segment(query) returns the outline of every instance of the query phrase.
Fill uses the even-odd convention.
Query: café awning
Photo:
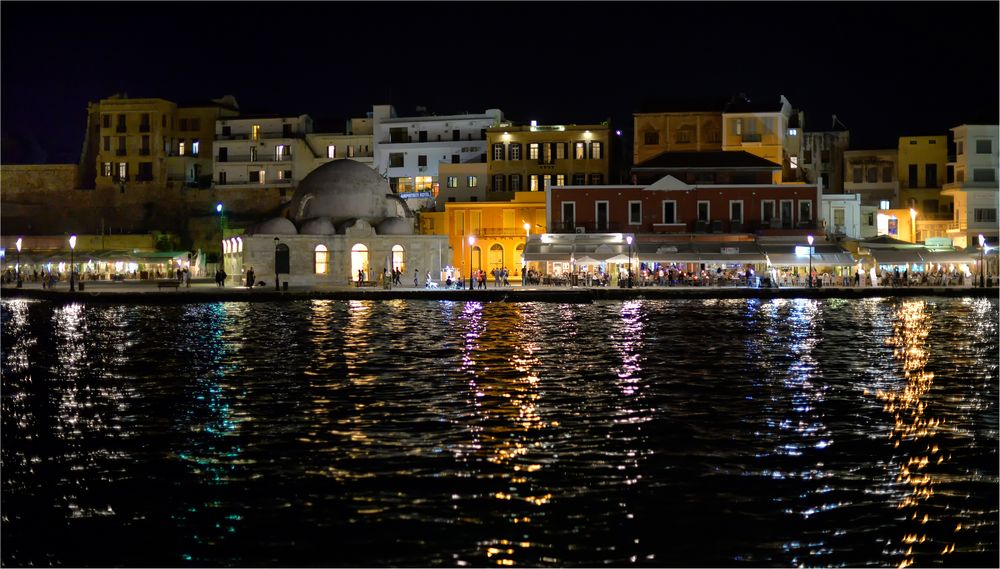
[[[809,247],[805,245],[783,245],[764,246],[764,250],[771,264],[780,267],[787,266],[806,267],[810,265]],[[835,266],[851,266],[856,264],[855,258],[847,251],[836,245],[818,244],[813,246],[813,252],[811,258],[812,267]]]

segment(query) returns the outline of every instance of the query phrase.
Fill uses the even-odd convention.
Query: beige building
[[[553,185],[601,185],[607,183],[609,168],[609,128],[604,125],[536,125],[533,120],[531,125],[516,126],[510,123],[487,129],[487,189],[488,193],[498,192],[543,191]]]
[[[844,193],[861,194],[861,206],[872,206],[882,210],[893,209],[899,207],[899,185],[897,173],[898,149],[863,150],[844,151],[844,170],[845,174]]]
[[[952,129],[956,150],[956,161],[949,164],[955,180],[944,184],[942,195],[952,198],[954,205],[954,217],[948,233],[956,247],[978,247],[978,235],[982,234],[995,244],[998,234],[997,212],[1000,207],[1000,188],[998,184],[998,145],[1000,138],[997,125],[962,125]]]
[[[790,103],[783,95],[778,101],[773,103],[763,102],[752,102],[741,99],[729,104],[723,114],[724,129],[723,134],[723,151],[743,150],[782,166],[781,172],[776,172],[772,183],[792,182],[804,180],[799,166],[802,144],[802,118],[799,113],[793,110]]]
[[[698,112],[645,112],[633,114],[634,139],[633,148],[633,164],[639,164],[664,152],[718,151],[722,149],[722,111]]]

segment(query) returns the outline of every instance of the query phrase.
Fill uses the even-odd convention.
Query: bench
[[[164,280],[156,282],[159,289],[167,288],[171,288],[178,289],[180,285],[180,281],[174,280]]]
[[[355,281],[356,286],[361,287],[375,287],[379,284],[375,281],[367,280],[363,281]]]

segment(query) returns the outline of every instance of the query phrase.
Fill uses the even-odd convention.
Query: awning
[[[808,267],[810,262],[807,245],[797,246],[806,252],[796,251],[796,246],[768,246],[764,249],[771,264],[775,266],[785,266]],[[814,267],[821,266],[851,266],[856,264],[855,258],[847,251],[835,245],[814,245],[810,263]]]
[[[616,242],[616,238],[603,234],[544,234],[538,238],[531,238],[526,245],[523,254],[526,261],[543,261],[564,262],[568,263],[573,259],[580,264],[604,262],[617,255],[623,255],[627,250],[628,246],[624,241]],[[633,259],[635,250],[633,246]]]
[[[870,254],[877,264],[905,265],[903,264],[921,264],[925,262],[921,255],[921,251],[917,249],[871,249]]]
[[[978,259],[978,254],[968,251],[954,251],[931,251],[920,253],[925,262],[936,264],[951,264],[956,263],[965,264],[969,264]]]
[[[646,243],[640,244],[638,255],[642,262],[680,263],[754,264],[766,262],[765,254],[756,244],[748,242],[688,242],[686,243]]]

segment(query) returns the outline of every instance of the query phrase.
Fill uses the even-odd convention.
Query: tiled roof
[[[781,170],[781,166],[770,161],[744,151],[705,151],[703,152],[665,152],[635,165],[634,169],[672,169],[705,168],[752,169]]]

